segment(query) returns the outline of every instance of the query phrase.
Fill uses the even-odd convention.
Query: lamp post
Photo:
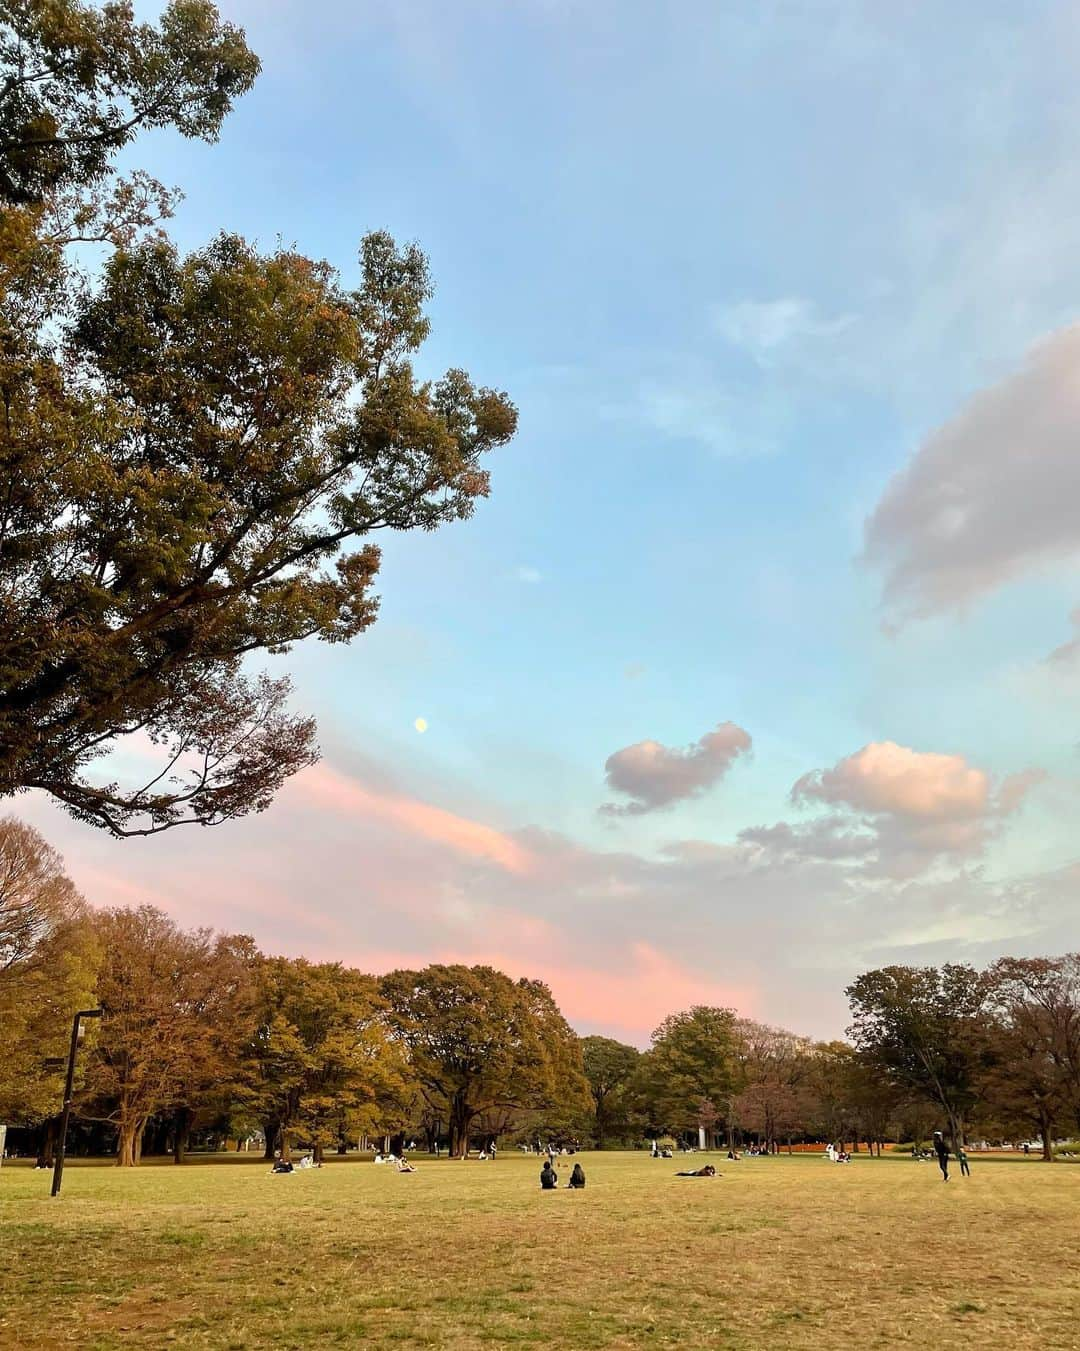
[[[103,1015],[103,1010],[99,1008],[90,1010],[81,1010],[74,1014],[68,1062],[63,1106],[59,1131],[58,1146],[51,1190],[51,1196],[56,1197],[60,1192],[65,1156],[66,1139],[72,1103],[75,1063],[78,1044],[82,1031],[81,1023],[83,1019],[98,1018]]]

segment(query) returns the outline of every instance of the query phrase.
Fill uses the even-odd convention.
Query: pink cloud
[[[484,824],[403,795],[374,791],[325,764],[318,764],[292,780],[294,792],[322,810],[381,821],[398,829],[445,846],[459,854],[488,860],[510,873],[523,876],[533,869],[533,855],[510,836]]]
[[[884,812],[930,820],[949,820],[978,817],[987,810],[991,782],[986,772],[969,766],[963,756],[916,751],[888,741],[869,744],[836,764],[833,768],[809,774],[798,780],[792,792],[795,798],[815,798],[831,803],[844,803],[858,810],[874,813]]]
[[[873,872],[884,867],[895,876],[914,876],[940,858],[979,855],[1000,829],[1004,819],[1019,809],[1032,786],[1047,777],[1041,769],[1029,769],[997,781],[986,771],[970,765],[962,755],[916,751],[889,741],[869,744],[832,767],[802,776],[791,789],[794,801],[818,800],[848,811],[794,830],[784,824],[771,829],[743,831],[739,838],[761,847],[855,860]],[[850,831],[852,814],[859,818],[857,832]]]
[[[752,743],[750,734],[729,720],[685,749],[670,748],[654,740],[644,740],[612,753],[605,765],[608,787],[632,799],[624,804],[608,804],[601,810],[610,815],[638,815],[699,796],[726,774],[737,757],[748,752]]]

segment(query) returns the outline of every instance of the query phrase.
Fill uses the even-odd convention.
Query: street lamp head
[[[77,1016],[81,1019],[94,1018],[99,1018],[103,1016],[104,1010],[100,1008],[80,1011]]]

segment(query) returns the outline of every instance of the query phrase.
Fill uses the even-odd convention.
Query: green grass
[[[713,1180],[676,1179],[679,1161],[653,1161],[642,1154],[580,1155],[589,1179],[586,1192],[539,1193],[535,1158],[502,1157],[494,1164],[421,1161],[411,1177],[355,1161],[275,1178],[261,1162],[116,1169],[75,1165],[66,1171],[62,1198],[48,1198],[49,1176],[21,1167],[0,1169],[0,1346],[36,1351],[66,1346],[102,1351],[113,1348],[504,1347],[856,1348],[1009,1346],[1010,1351],[1079,1347],[1080,1269],[1074,1251],[1080,1216],[1080,1167],[979,1168],[944,1185],[931,1164],[892,1166],[863,1159],[841,1168],[815,1157],[716,1163],[723,1175]]]

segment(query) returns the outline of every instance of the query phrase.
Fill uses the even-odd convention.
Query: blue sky
[[[1068,442],[1078,416],[1069,379],[1080,303],[1080,14],[1065,4],[799,2],[736,5],[537,0],[397,4],[224,0],[265,67],[213,147],[159,135],[139,143],[136,160],[186,192],[172,231],[186,249],[224,228],[328,258],[352,279],[360,234],[381,227],[426,248],[437,284],[424,371],[460,364],[519,403],[521,434],[492,460],[493,494],[469,523],[385,546],[380,624],[349,649],[317,647],[290,655],[299,705],[317,712],[342,821],[291,787],[265,818],[198,835],[199,884],[185,881],[192,840],[116,844],[34,807],[92,900],[160,899],[182,918],[253,930],[267,946],[377,965],[453,955],[547,975],[574,1024],[642,1040],[667,1008],[706,998],[822,1036],[843,1028],[843,984],[866,965],[1075,947],[1078,661],[1066,650],[1080,590],[1080,529],[1058,512],[1078,483]],[[431,807],[525,844],[533,861],[516,872],[424,817],[377,805],[378,794]],[[634,797],[604,781],[609,756],[655,742],[622,762],[643,786],[645,810],[599,812]],[[753,750],[729,760],[698,741],[728,721],[750,734]],[[785,822],[796,832],[785,851],[739,835]],[[270,878],[281,901],[275,920],[252,897]],[[795,781],[825,772],[794,804]],[[869,841],[845,855],[851,829]]]

